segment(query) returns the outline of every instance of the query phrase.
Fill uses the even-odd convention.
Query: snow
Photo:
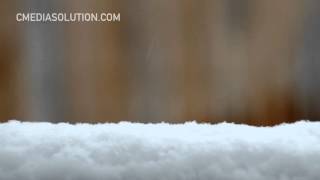
[[[65,123],[56,124],[46,123],[31,123],[15,121],[0,124],[0,180],[7,180],[153,180],[317,180],[320,176],[320,123],[303,121],[292,124],[284,124],[274,127],[255,127],[225,123],[213,125],[205,124],[198,124],[194,122],[172,125],[164,123],[156,124],[144,124],[124,122],[117,124],[80,124],[72,125]]]

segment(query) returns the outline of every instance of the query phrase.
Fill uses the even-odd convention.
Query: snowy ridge
[[[46,123],[23,123],[16,121],[11,121],[7,123],[0,124],[0,180],[148,180],[318,180],[320,176],[320,123],[302,121],[292,124],[285,124],[274,127],[255,127],[225,123],[221,123],[216,125],[189,123],[172,125],[164,123],[156,124],[144,124],[124,122],[117,124],[82,124],[72,125],[65,123],[56,124]]]

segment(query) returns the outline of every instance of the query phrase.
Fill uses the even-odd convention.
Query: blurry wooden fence
[[[146,122],[157,122],[161,121],[178,122],[195,119],[201,121],[215,122],[226,121],[259,125],[267,125],[296,120],[300,118],[320,118],[320,113],[314,110],[310,113],[308,109],[316,109],[320,106],[313,107],[309,101],[305,102],[306,96],[314,87],[301,88],[309,78],[307,72],[311,65],[299,64],[303,59],[301,52],[305,45],[303,38],[306,27],[306,2],[299,0],[151,0],[131,1],[127,0],[85,1],[51,1],[49,5],[39,6],[40,0],[33,0],[28,3],[9,1],[4,2],[9,8],[1,12],[3,16],[0,32],[1,43],[0,78],[0,120],[12,118],[27,120],[69,121],[74,122],[82,121],[97,122],[128,120]],[[15,23],[15,13],[29,8],[38,11],[99,12],[121,12],[121,23],[65,23],[59,24]],[[299,72],[303,72],[304,78],[300,78]]]

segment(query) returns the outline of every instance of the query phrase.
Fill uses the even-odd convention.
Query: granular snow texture
[[[156,124],[144,124],[123,122],[118,124],[82,124],[72,125],[64,123],[57,124],[45,123],[23,123],[16,121],[11,121],[7,123],[0,124],[0,180],[320,180],[320,123],[300,122],[293,124],[285,124],[274,127],[255,127],[225,123],[215,125],[191,123],[172,125],[164,123]]]

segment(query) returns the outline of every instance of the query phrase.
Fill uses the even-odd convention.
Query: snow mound
[[[320,176],[320,123],[302,121],[294,124],[285,124],[274,127],[255,127],[225,123],[215,125],[191,123],[172,125],[164,123],[156,124],[144,124],[124,122],[117,124],[82,124],[72,125],[64,123],[57,124],[45,123],[23,123],[16,121],[11,121],[7,123],[0,124],[0,180],[7,180],[153,180],[317,180]]]

